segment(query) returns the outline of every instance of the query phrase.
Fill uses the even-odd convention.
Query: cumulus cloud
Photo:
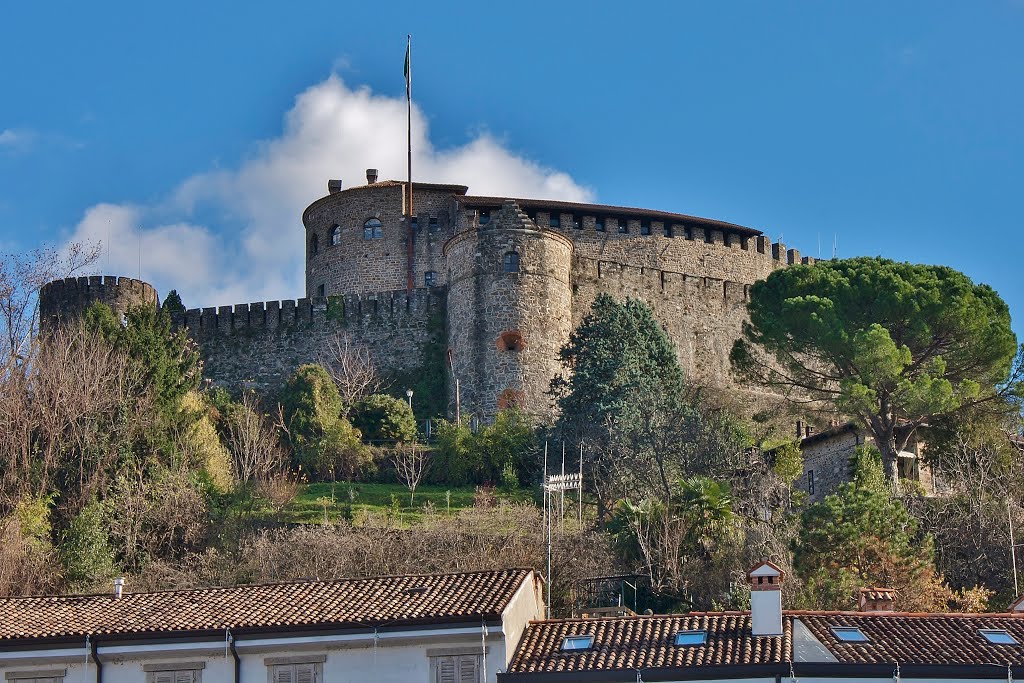
[[[139,243],[142,247],[142,276],[163,291],[176,287],[189,307],[217,305],[301,296],[304,289],[302,210],[325,192],[328,178],[341,178],[345,186],[363,184],[365,167],[378,167],[382,180],[406,176],[406,104],[404,99],[377,95],[367,87],[350,88],[335,74],[298,95],[292,108],[285,114],[282,134],[257,145],[250,157],[234,168],[197,173],[169,192],[165,201],[152,206],[102,204],[89,208],[70,239],[110,242],[109,271],[137,276]],[[412,132],[414,176],[421,181],[469,184],[471,193],[591,201],[594,195],[570,176],[513,153],[491,134],[480,133],[464,145],[440,150],[432,145],[425,116],[414,106]],[[106,251],[99,266],[106,271]],[[194,216],[208,217],[204,226]]]

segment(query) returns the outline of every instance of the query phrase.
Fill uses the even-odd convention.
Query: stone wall
[[[323,362],[328,355],[330,338],[346,333],[352,342],[367,346],[379,370],[386,375],[410,372],[420,366],[425,346],[433,334],[444,333],[432,324],[432,319],[443,315],[446,300],[442,291],[417,289],[408,296],[404,290],[374,294],[264,302],[212,308],[188,310],[180,323],[199,344],[204,362],[204,375],[218,384],[230,387],[249,386],[270,393],[276,392],[295,368],[304,363]]]
[[[126,277],[107,276],[68,278],[49,282],[42,287],[39,294],[39,312],[41,324],[45,327],[53,324],[62,319],[66,319],[80,315],[87,307],[97,302],[105,303],[118,315],[124,314],[131,307],[142,305],[157,307],[160,300],[155,289],[149,283]]]
[[[843,426],[802,439],[801,450],[804,462],[804,470],[800,480],[794,486],[808,494],[808,502],[813,503],[821,501],[825,496],[834,492],[840,484],[850,480],[851,462],[855,455],[856,447],[864,443],[864,439],[856,428],[849,426]],[[810,490],[813,477],[813,492]]]
[[[405,183],[383,181],[375,184],[351,188],[322,198],[306,209],[303,219],[306,230],[306,293],[308,297],[318,296],[323,285],[323,295],[360,294],[407,289],[407,227],[405,219]],[[442,246],[454,233],[451,208],[454,192],[466,190],[459,186],[438,186],[414,183],[414,209],[416,213],[413,233],[414,255],[414,287],[424,287],[426,272],[437,273],[436,286],[444,285]],[[381,222],[381,238],[364,239],[364,223],[375,218]],[[340,244],[332,244],[332,233],[336,225],[340,230]]]
[[[518,407],[542,421],[552,416],[553,404],[547,393],[550,380],[559,369],[558,352],[571,333],[573,300],[570,283],[572,242],[557,233],[538,230],[514,203],[507,203],[486,227],[462,232],[447,244],[445,254],[449,268],[448,324],[450,349],[455,375],[460,381],[461,414],[489,418],[502,408]],[[518,260],[518,272],[506,272],[505,257],[513,254]]]

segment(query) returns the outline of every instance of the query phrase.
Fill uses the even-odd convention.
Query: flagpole
[[[407,34],[407,51],[405,69],[405,73],[407,89],[407,158],[408,180],[408,197],[406,226],[407,230],[407,293],[412,291],[414,284],[413,261],[414,250],[413,245],[414,234],[412,225],[413,209],[412,159],[411,144],[411,34]]]

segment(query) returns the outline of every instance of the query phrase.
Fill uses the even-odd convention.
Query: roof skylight
[[[1005,630],[991,629],[981,629],[980,632],[982,636],[986,638],[987,641],[993,644],[1004,645],[1020,645],[1019,641],[1017,640]]]
[[[684,630],[676,633],[674,642],[676,646],[689,646],[702,645],[706,643],[706,630]]]
[[[561,651],[577,651],[589,649],[593,645],[594,635],[571,635],[565,637],[562,642]]]
[[[868,642],[869,638],[857,627],[850,627],[832,626],[831,629],[835,636],[842,642]]]

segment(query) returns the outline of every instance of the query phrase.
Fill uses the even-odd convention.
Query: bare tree
[[[144,381],[136,364],[94,332],[76,324],[59,328],[42,343],[36,338],[25,348],[26,363],[16,372],[6,373],[0,380],[0,510],[10,510],[19,499],[59,490],[61,507],[71,516],[95,494],[106,487],[120,456],[147,426],[149,396],[144,389]]]
[[[319,362],[327,371],[337,387],[346,412],[361,398],[380,391],[383,385],[368,347],[355,341],[346,333],[342,332],[330,338],[326,345],[326,350],[321,352]]]
[[[0,329],[3,335],[3,344],[0,348],[0,363],[5,367],[26,356],[32,341],[38,330],[38,294],[43,285],[50,281],[68,277],[95,263],[101,252],[101,245],[73,242],[62,252],[49,248],[36,249],[26,254],[5,254],[0,257]]]
[[[228,415],[227,426],[227,447],[232,456],[233,465],[238,482],[244,486],[264,481],[273,475],[280,467],[284,460],[276,429],[261,411],[256,396],[251,392],[245,392],[242,398],[242,403]]]
[[[429,462],[429,454],[421,444],[414,442],[396,444],[393,453],[394,465],[399,478],[407,487],[410,491],[410,506],[413,506],[415,491],[422,480]]]

